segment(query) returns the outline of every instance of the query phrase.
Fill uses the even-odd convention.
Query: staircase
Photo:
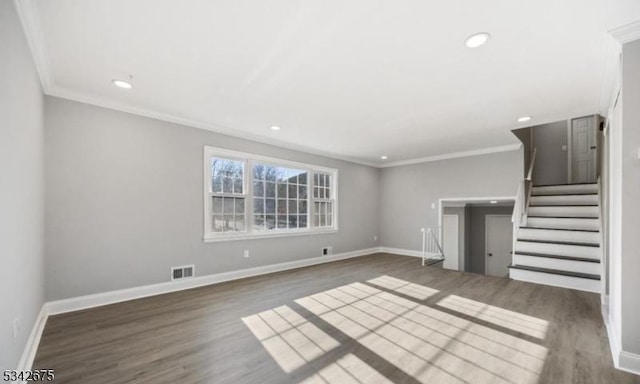
[[[601,236],[600,232],[598,183],[588,184],[537,186],[532,187],[526,216],[517,231],[512,265],[510,267],[510,275],[512,279],[593,292],[601,292],[602,252],[600,248]]]

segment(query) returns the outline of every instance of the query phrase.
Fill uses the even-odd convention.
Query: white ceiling
[[[380,154],[388,155],[389,162],[508,146],[518,143],[509,130],[517,127],[516,117],[533,115],[535,124],[601,112],[609,29],[640,19],[640,0],[492,0],[415,1],[329,0],[315,1],[261,0],[27,0],[21,6],[21,13],[47,93],[235,135],[381,165]],[[482,48],[468,49],[463,43],[468,34],[486,30],[494,37]],[[126,92],[111,85],[113,78],[125,78],[133,74],[134,89]],[[268,129],[273,124],[283,127],[278,133]]]

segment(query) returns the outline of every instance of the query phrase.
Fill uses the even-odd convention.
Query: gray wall
[[[514,130],[511,132],[523,143],[524,157],[524,161],[523,174],[526,178],[528,172],[531,161],[532,149],[533,140],[532,139],[532,127],[527,127]]]
[[[222,135],[211,132],[47,96],[45,100],[46,154],[46,295],[48,300],[65,298],[168,281],[171,266],[195,264],[198,276],[320,256],[322,246],[333,246],[334,254],[378,246],[372,236],[380,234],[379,199],[379,169],[321,157]],[[244,241],[203,243],[203,148],[204,144],[331,167],[339,169],[339,233]],[[243,249],[250,250],[251,258],[243,258]]]
[[[0,192],[0,254],[3,270],[0,282],[0,371],[16,368],[27,339],[43,302],[43,157],[42,90],[12,1],[1,1],[0,6],[0,171],[2,177]],[[13,339],[12,324],[14,319],[19,319],[20,330],[17,339]]]
[[[487,215],[512,215],[513,211],[513,206],[497,206],[493,207],[473,206],[469,206],[467,219],[470,223],[469,230],[467,234],[469,243],[469,250],[466,255],[467,259],[466,263],[467,267],[465,271],[468,272],[483,274],[485,273],[486,255],[486,228],[485,221]]]
[[[535,185],[564,184],[568,182],[568,151],[562,150],[562,146],[568,146],[567,120],[558,122],[536,126],[532,128],[532,144],[533,148],[537,148],[537,153],[534,168],[533,177],[533,181]]]
[[[627,352],[640,354],[640,305],[638,305],[638,292],[640,292],[640,236],[638,236],[640,225],[640,160],[637,155],[640,147],[640,40],[623,45],[623,66],[622,145],[622,200],[622,236],[621,251],[622,273],[622,349]],[[618,150],[612,147],[612,151]]]
[[[522,179],[523,159],[523,149],[518,150],[470,157],[444,160],[396,167],[384,168],[381,175],[381,229],[383,246],[413,250],[421,250],[420,227],[434,227],[438,225],[438,201],[443,198],[496,197],[516,196],[518,184]],[[430,207],[433,202],[435,208]]]
[[[460,270],[464,271],[466,267],[466,248],[465,250],[466,242],[465,244],[466,235],[465,207],[443,207],[443,215],[458,215],[458,221],[459,231],[458,235],[459,267]]]

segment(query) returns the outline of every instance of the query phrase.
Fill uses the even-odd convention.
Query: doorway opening
[[[441,239],[444,256],[443,268],[461,271],[503,277],[508,276],[508,268],[512,261],[513,233],[513,228],[511,220],[515,199],[511,197],[499,197],[495,198],[440,199],[440,217]]]

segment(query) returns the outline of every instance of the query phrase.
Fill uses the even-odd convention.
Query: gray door
[[[506,277],[509,273],[508,267],[512,261],[512,247],[513,227],[511,221],[511,216],[501,215],[487,215],[485,220],[486,240],[486,275]]]
[[[572,120],[571,145],[571,183],[592,183],[596,181],[596,120],[594,116]]]

